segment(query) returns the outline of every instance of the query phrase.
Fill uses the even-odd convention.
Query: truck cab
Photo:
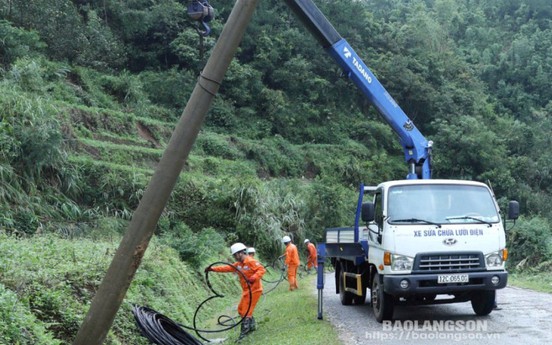
[[[370,274],[360,279],[372,290],[371,301],[378,320],[391,319],[394,305],[449,303],[470,301],[476,315],[487,315],[492,311],[495,299],[495,290],[503,288],[508,284],[505,264],[508,255],[504,227],[497,202],[490,188],[481,182],[457,180],[403,180],[383,182],[375,188],[360,191],[374,193],[372,202],[359,203],[361,218],[365,225],[358,227],[358,242],[363,244],[366,263],[361,263],[356,259],[348,264],[340,263],[340,275],[347,276],[346,272],[360,265]],[[510,218],[517,218],[515,203],[510,208]],[[350,284],[346,278],[341,286],[345,291]],[[358,296],[359,290],[348,292]]]

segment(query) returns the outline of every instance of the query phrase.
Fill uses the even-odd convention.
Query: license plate
[[[464,283],[469,281],[469,277],[468,274],[452,274],[448,275],[439,275],[438,278],[438,283],[440,284],[455,283]]]

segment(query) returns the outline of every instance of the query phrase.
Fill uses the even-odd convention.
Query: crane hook
[[[187,11],[188,15],[191,19],[196,21],[200,21],[205,29],[204,31],[198,29],[199,33],[204,36],[208,36],[211,30],[207,23],[214,18],[214,10],[207,0],[194,0],[188,4]]]

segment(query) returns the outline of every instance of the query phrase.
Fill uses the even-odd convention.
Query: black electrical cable
[[[273,262],[269,265],[263,265],[267,270],[270,268],[280,271],[280,275],[283,276],[286,270],[282,255],[276,259],[272,261]],[[269,280],[263,277],[261,281],[268,283],[275,283],[280,282],[280,281],[281,276],[278,280],[274,281]]]
[[[232,264],[225,262],[215,262],[208,266],[205,273],[205,277],[208,287],[214,294],[203,301],[197,308],[194,314],[193,321],[193,327],[178,324],[167,317],[150,308],[135,305],[133,308],[133,314],[143,336],[147,338],[155,344],[162,345],[199,345],[203,344],[184,329],[196,331],[197,336],[206,341],[211,342],[199,333],[215,333],[227,331],[237,326],[243,322],[245,316],[242,317],[239,322],[235,322],[235,318],[224,315],[220,316],[218,320],[218,324],[226,328],[215,330],[197,329],[197,316],[199,311],[205,303],[214,298],[222,298],[225,296],[215,291],[209,279],[209,271],[212,266],[221,264],[230,266],[243,278],[247,285],[249,296],[249,304],[245,315],[251,310],[252,292],[251,286],[244,273]],[[225,322],[220,320],[226,318]]]
[[[280,283],[284,280],[286,275],[285,276],[286,271],[282,256],[281,256],[274,260],[270,266],[264,265],[263,266],[268,269],[268,267],[272,267],[273,269],[277,269],[280,273],[279,279],[274,281],[263,278],[262,277],[262,281],[268,284],[274,284],[270,289],[266,290],[263,291],[263,295],[265,295],[276,289]],[[277,265],[278,260],[280,263],[280,265]]]
[[[167,317],[150,308],[135,305],[133,308],[133,314],[143,336],[149,339],[152,343],[160,345],[202,345],[202,343],[183,329],[177,324]]]
[[[193,328],[185,327],[189,329],[194,330],[199,337],[209,342],[209,340],[201,336],[200,332],[210,333],[227,331],[237,326],[242,323],[246,316],[249,312],[251,308],[252,298],[252,290],[251,285],[246,276],[236,267],[233,264],[225,262],[215,262],[208,266],[206,270],[205,275],[206,281],[209,288],[214,294],[202,302],[197,308],[193,318]],[[214,298],[223,298],[223,295],[215,291],[210,282],[209,277],[210,268],[215,265],[226,265],[232,267],[241,277],[245,282],[247,284],[249,297],[249,302],[247,310],[241,318],[239,322],[229,325],[220,322],[221,317],[219,317],[219,325],[227,327],[222,329],[216,330],[202,330],[197,328],[196,323],[197,316],[199,311],[204,304],[210,300]],[[221,316],[230,319],[234,320],[236,319],[225,315]]]

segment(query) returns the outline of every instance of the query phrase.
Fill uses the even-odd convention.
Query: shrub
[[[2,149],[9,149],[8,153],[3,151],[2,156],[6,157],[17,172],[24,177],[36,178],[46,171],[54,172],[60,169],[65,161],[65,153],[62,147],[63,139],[59,122],[55,118],[57,111],[54,105],[39,97],[34,97],[11,90],[2,90],[6,91],[0,98],[0,109],[3,113],[2,125],[0,129],[2,137],[7,136],[7,138],[2,140]]]
[[[146,71],[139,74],[139,77],[142,83],[144,92],[151,101],[158,106],[167,108],[175,111],[174,118],[165,120],[175,121],[177,117],[176,114],[180,115],[194,87],[197,77],[195,74],[179,71],[175,68],[164,71]]]
[[[281,254],[283,249],[281,239],[284,234],[292,235],[294,239],[304,238],[305,226],[305,201],[298,196],[298,191],[303,187],[297,181],[275,181],[261,184],[245,183],[236,189],[236,194],[238,198],[236,202],[237,224],[236,232],[239,241],[244,242],[259,249],[264,257],[273,258]]]
[[[58,345],[62,343],[58,340],[54,340],[51,334],[44,328],[44,324],[38,322],[36,318],[25,306],[14,292],[6,289],[4,285],[0,284],[0,318],[2,321],[0,324],[0,343],[5,344],[9,344],[32,345],[36,344],[47,345]]]
[[[533,267],[546,260],[552,256],[552,232],[551,225],[547,219],[540,217],[534,217],[530,218],[520,218],[515,227],[508,232],[509,239],[508,244],[508,248],[510,248],[510,258],[513,265],[519,264],[524,259],[527,266]]]
[[[237,159],[243,156],[239,151],[236,146],[232,141],[235,141],[235,139],[231,137],[210,132],[201,132],[198,137],[195,144],[197,148],[200,148],[206,155],[228,159]]]
[[[44,43],[40,41],[39,35],[34,31],[27,31],[23,29],[15,27],[9,22],[5,20],[0,20],[0,37],[2,37],[2,43],[0,46],[0,63],[6,66],[13,62],[18,58],[31,55],[41,51],[47,46]]]
[[[235,209],[234,204],[237,197],[232,188],[233,182],[231,179],[226,179],[216,180],[206,179],[204,175],[196,176],[188,175],[177,183],[167,208],[174,213],[173,217],[179,221],[184,221],[194,232],[198,232],[202,229],[211,227],[223,232],[232,231],[235,227]]]
[[[222,235],[212,228],[206,228],[195,235],[185,223],[181,223],[176,226],[178,227],[170,232],[165,234],[161,237],[160,242],[175,249],[178,253],[181,260],[188,262],[193,268],[198,268],[208,259],[217,253],[224,251],[226,248],[226,244]]]

